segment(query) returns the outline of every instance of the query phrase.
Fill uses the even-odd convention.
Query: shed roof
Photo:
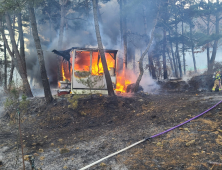
[[[81,50],[85,51],[89,51],[98,52],[99,49],[97,48],[90,48],[76,47],[72,47],[72,50],[77,50],[81,51]],[[116,53],[118,52],[118,50],[106,49],[104,49],[105,52],[109,52]]]

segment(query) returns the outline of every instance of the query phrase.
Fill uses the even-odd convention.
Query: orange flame
[[[69,73],[69,67],[68,63],[66,63],[62,62],[61,65],[62,76],[63,80],[61,81],[69,80],[70,81],[71,80],[70,75],[71,77],[71,69]],[[60,88],[61,87],[61,83],[59,81],[58,83],[58,87]]]
[[[62,68],[61,66],[62,72],[63,81],[66,79],[64,71],[64,67],[62,62]]]
[[[103,71],[103,66],[101,61],[101,57],[99,55],[98,57],[98,52],[93,52],[92,61],[92,75],[98,75],[103,74],[104,70]],[[113,53],[105,53],[106,63],[107,61],[107,67],[110,72],[111,68],[115,68],[115,64],[114,55]]]
[[[104,73],[100,55],[97,55],[100,53],[96,52],[93,52],[92,55],[92,61],[90,61],[90,52],[88,51],[78,51],[76,54],[74,69],[75,67],[75,71],[85,71],[89,72],[90,70],[90,62],[92,62],[91,74],[94,75],[100,75]],[[114,54],[112,53],[105,53],[106,60],[107,64],[107,67],[109,71],[115,68],[115,63]],[[113,75],[111,76],[114,76],[114,73],[112,73]]]
[[[115,89],[117,92],[126,93],[126,89],[128,85],[132,83],[129,79],[126,78],[126,75],[124,70],[123,69],[122,73],[118,74],[117,77],[116,89]]]
[[[61,84],[58,80],[58,86],[60,89],[61,85]]]
[[[68,80],[68,81],[72,80],[70,79],[71,73],[71,67],[69,72],[69,63],[66,62],[65,64],[63,61],[61,69],[62,69],[62,71],[63,81]]]

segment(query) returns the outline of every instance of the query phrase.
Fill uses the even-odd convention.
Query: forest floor
[[[196,93],[186,92],[167,92],[159,91],[159,94],[149,94],[141,93],[129,96],[124,96],[110,97],[102,95],[84,96],[77,96],[69,95],[61,97],[56,97],[52,104],[46,105],[43,98],[30,98],[28,108],[21,111],[21,121],[22,137],[24,148],[24,155],[33,155],[35,158],[35,166],[44,170],[77,170],[112,153],[122,149],[144,138],[157,134],[181,123],[203,112],[222,100],[222,93],[216,92],[200,92]],[[222,163],[222,104],[219,105],[202,116],[172,131],[142,143],[118,155],[108,159],[88,169],[99,170],[165,170],[169,169],[176,170],[195,170],[222,169],[222,166],[214,165],[210,165],[208,161]],[[18,128],[16,106],[9,111],[5,111],[5,117],[0,119],[0,170],[9,170],[22,169],[22,165],[21,146],[17,150],[18,136]],[[32,169],[29,162],[25,161],[26,170]],[[77,107],[74,109],[70,107],[70,102]],[[18,160],[15,155],[19,155]],[[77,105],[74,101],[78,101]]]

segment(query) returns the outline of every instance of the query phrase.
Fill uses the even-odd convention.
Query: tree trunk
[[[35,16],[34,9],[31,5],[30,3],[29,6],[30,23],[31,22],[33,36],[35,43],[36,48],[39,61],[41,77],[44,90],[45,98],[46,98],[46,102],[49,103],[53,100],[47,75],[45,67],[45,63],[43,53],[41,46],[40,40],[38,34],[37,25]]]
[[[148,33],[147,23],[146,14],[146,8],[147,7],[143,6],[143,13],[144,27],[144,31],[147,36]]]
[[[6,46],[6,48],[12,59],[13,61],[14,59],[14,55],[10,49],[5,35],[4,32],[3,28],[4,29],[2,26],[2,24],[0,21],[0,29],[4,43]]]
[[[138,77],[135,85],[134,92],[135,93],[138,91],[139,85],[142,78],[144,72],[143,65],[143,60],[146,54],[149,50],[153,40],[153,36],[157,22],[159,16],[159,12],[158,11],[157,17],[156,17],[153,29],[151,33],[151,37],[148,45],[146,49],[142,55],[139,61],[139,67],[140,73]]]
[[[181,62],[179,52],[178,44],[178,40],[176,40],[176,55],[179,67],[180,77],[181,79],[182,77],[182,73]],[[175,27],[176,38],[178,38],[177,24],[176,22]]]
[[[163,65],[164,79],[167,79],[168,78],[167,75],[166,58],[166,31],[164,27],[163,33],[164,37],[163,41],[164,39],[163,44]]]
[[[64,50],[63,47],[63,35],[64,31],[65,19],[65,6],[67,2],[67,0],[59,0],[59,2],[61,6],[61,14],[60,27],[59,34],[58,49],[60,50]],[[60,56],[58,56],[58,61],[57,65],[58,63],[57,69],[58,67],[57,73],[57,77],[58,81],[62,81],[63,79],[62,73],[62,69],[61,64],[62,66],[62,60]]]
[[[209,42],[207,45],[207,61],[208,71],[209,69],[210,55],[210,53]],[[207,17],[207,34],[209,37],[210,33],[210,13]]]
[[[209,48],[210,43],[208,43],[207,46],[207,62],[208,72],[210,68],[210,66],[209,68],[210,58],[210,46]],[[207,17],[207,34],[209,38],[210,32],[210,14],[208,14]],[[210,7],[209,6],[209,0],[208,1],[208,11]]]
[[[123,70],[125,74],[125,70],[127,69],[127,24],[126,15],[127,14],[123,13],[123,5],[124,7],[126,3],[125,0],[119,0],[120,10],[120,27],[121,43],[121,50],[123,47],[123,54],[124,52],[123,59]]]
[[[158,64],[156,64],[158,68],[158,71],[157,70],[157,69],[156,69],[158,77],[158,82],[161,78],[162,80],[162,67],[160,61],[160,56],[158,56],[156,57],[157,61],[156,59],[157,63]]]
[[[194,71],[197,72],[196,66],[196,62],[194,52],[194,46],[192,36],[192,20],[190,23],[190,38],[192,46],[191,45],[192,53],[193,61],[194,67]]]
[[[175,55],[174,54],[172,42],[170,42],[171,50],[172,56],[173,58],[174,70],[175,75],[178,79],[178,70],[177,65],[175,59]],[[170,31],[169,34],[170,36]]]
[[[149,71],[152,76],[153,79],[157,79],[156,73],[153,60],[152,54],[148,54],[149,64]]]
[[[67,2],[67,0],[59,0],[59,2],[61,6],[61,15],[60,26],[59,35],[58,48],[61,50],[63,50],[63,35],[64,31],[65,19],[65,6]]]
[[[52,19],[49,13],[46,11],[47,15],[48,15],[49,21],[50,33],[49,34],[50,42],[52,42]]]
[[[115,94],[113,89],[112,82],[107,66],[105,55],[105,52],[104,51],[102,42],[99,28],[98,17],[96,5],[96,0],[92,0],[93,2],[93,11],[94,19],[96,34],[98,45],[99,51],[101,58],[102,63],[105,76],[107,85],[108,93],[110,96],[114,96]]]
[[[179,67],[177,54],[177,50],[175,50],[174,54],[175,58],[176,66],[178,73],[178,79],[179,77]]]
[[[11,67],[9,79],[9,90],[11,90],[12,81],[13,77],[14,68],[14,64],[12,60],[11,65]]]
[[[5,78],[4,85],[5,91],[7,88],[7,60],[6,49],[6,45],[4,41],[4,58],[5,62],[4,65],[5,63],[4,77]]]
[[[123,61],[124,63],[123,68],[124,70],[127,69],[127,18],[125,13],[123,16],[123,39],[124,53]],[[125,8],[126,5],[126,0],[122,0]]]
[[[26,69],[26,65],[25,56],[24,43],[24,39],[22,25],[21,13],[19,13],[18,16],[18,26],[19,32],[20,46],[20,55],[22,60],[22,64],[25,71]]]
[[[11,51],[8,44],[7,40],[5,36],[4,31],[2,27],[2,25],[0,25],[0,29],[2,34],[3,40],[8,52],[10,55],[12,60],[11,61],[11,68],[9,80],[9,88],[8,88],[10,91],[12,83],[13,73],[15,65],[14,62],[15,64],[14,54],[15,53]]]
[[[122,8],[123,4],[122,0],[117,1],[119,2],[120,10],[120,32],[121,44],[121,48],[122,50],[123,38],[123,20],[122,22],[123,16],[123,6]]]
[[[144,27],[144,31],[145,35],[149,36],[148,35],[148,28],[147,23],[146,12],[146,8],[147,7],[143,6],[143,15]],[[150,65],[152,63],[148,62],[150,61],[149,56],[149,55],[147,52],[148,63],[146,64]],[[149,67],[149,71],[151,74],[151,67]],[[148,41],[147,44],[145,45],[148,45]],[[134,61],[135,63],[135,60]]]
[[[14,35],[12,28],[10,17],[8,13],[6,13],[6,20],[9,33],[10,39],[11,39],[11,43],[13,48],[13,50],[15,53],[16,59],[15,57],[16,63],[16,65],[15,65],[22,79],[23,83],[23,89],[27,97],[33,97],[33,95],[27,78],[27,74],[25,68],[23,66],[23,62],[18,50],[17,47],[15,40]]]
[[[213,46],[213,50],[212,55],[210,60],[209,65],[208,71],[211,72],[213,72],[213,68],[216,56],[218,43],[218,39],[217,38],[214,42]],[[217,8],[215,25],[216,31],[216,35],[219,36],[219,20],[220,22],[219,15],[219,11]],[[217,0],[217,5],[219,8],[219,0]]]
[[[183,41],[182,47],[183,59],[183,63],[184,71],[184,75],[186,75],[186,64],[185,55],[184,50],[185,52],[184,48],[185,44],[184,46],[184,40]],[[184,37],[184,23],[182,20],[182,35],[184,39]]]
[[[96,0],[96,5],[97,13],[98,17],[97,15],[98,19],[98,22],[102,24],[103,23],[102,18],[102,16],[100,12],[98,2],[99,4],[99,0]]]
[[[14,67],[15,69],[15,63],[17,63],[14,58],[14,51],[11,51],[10,49],[5,35],[4,32],[2,25],[0,25],[0,28],[4,43],[4,46],[5,44],[7,50],[10,55],[12,60],[11,61],[11,67],[9,79],[9,84],[8,82],[9,86],[8,89],[11,90],[12,81],[13,77]],[[18,42],[17,45],[18,47]],[[18,40],[19,42],[19,39]]]
[[[167,70],[166,57],[166,46],[167,42],[166,33],[166,28],[164,25],[163,30],[163,49],[162,53],[163,59],[163,78],[166,79],[168,78]],[[163,15],[161,16],[163,20],[163,22],[167,24],[168,23],[166,23],[168,19],[167,12],[168,1],[165,1],[161,4],[165,7],[162,8]]]
[[[172,73],[173,71],[173,76],[175,76],[175,70],[174,72],[173,62],[169,52],[169,49],[167,49],[168,59],[169,57]]]

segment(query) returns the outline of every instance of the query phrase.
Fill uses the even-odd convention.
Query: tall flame
[[[70,77],[71,73],[70,75],[71,69],[69,73],[69,65],[67,63],[61,62],[61,66],[62,78],[63,78],[62,81],[69,80],[70,82],[71,79]],[[58,83],[58,87],[60,88],[61,87],[61,83],[59,81]]]
[[[115,89],[117,92],[126,93],[126,89],[128,85],[132,83],[129,79],[126,78],[126,73],[125,72],[127,71],[123,70],[120,74],[117,74],[117,78],[116,89]]]
[[[93,52],[92,61],[92,75],[98,75],[103,74],[104,70],[103,71],[103,66],[101,61],[101,57],[99,55],[98,57],[98,52]],[[112,53],[105,53],[106,63],[107,61],[107,67],[110,72],[111,68],[115,68],[115,63],[114,54]]]

